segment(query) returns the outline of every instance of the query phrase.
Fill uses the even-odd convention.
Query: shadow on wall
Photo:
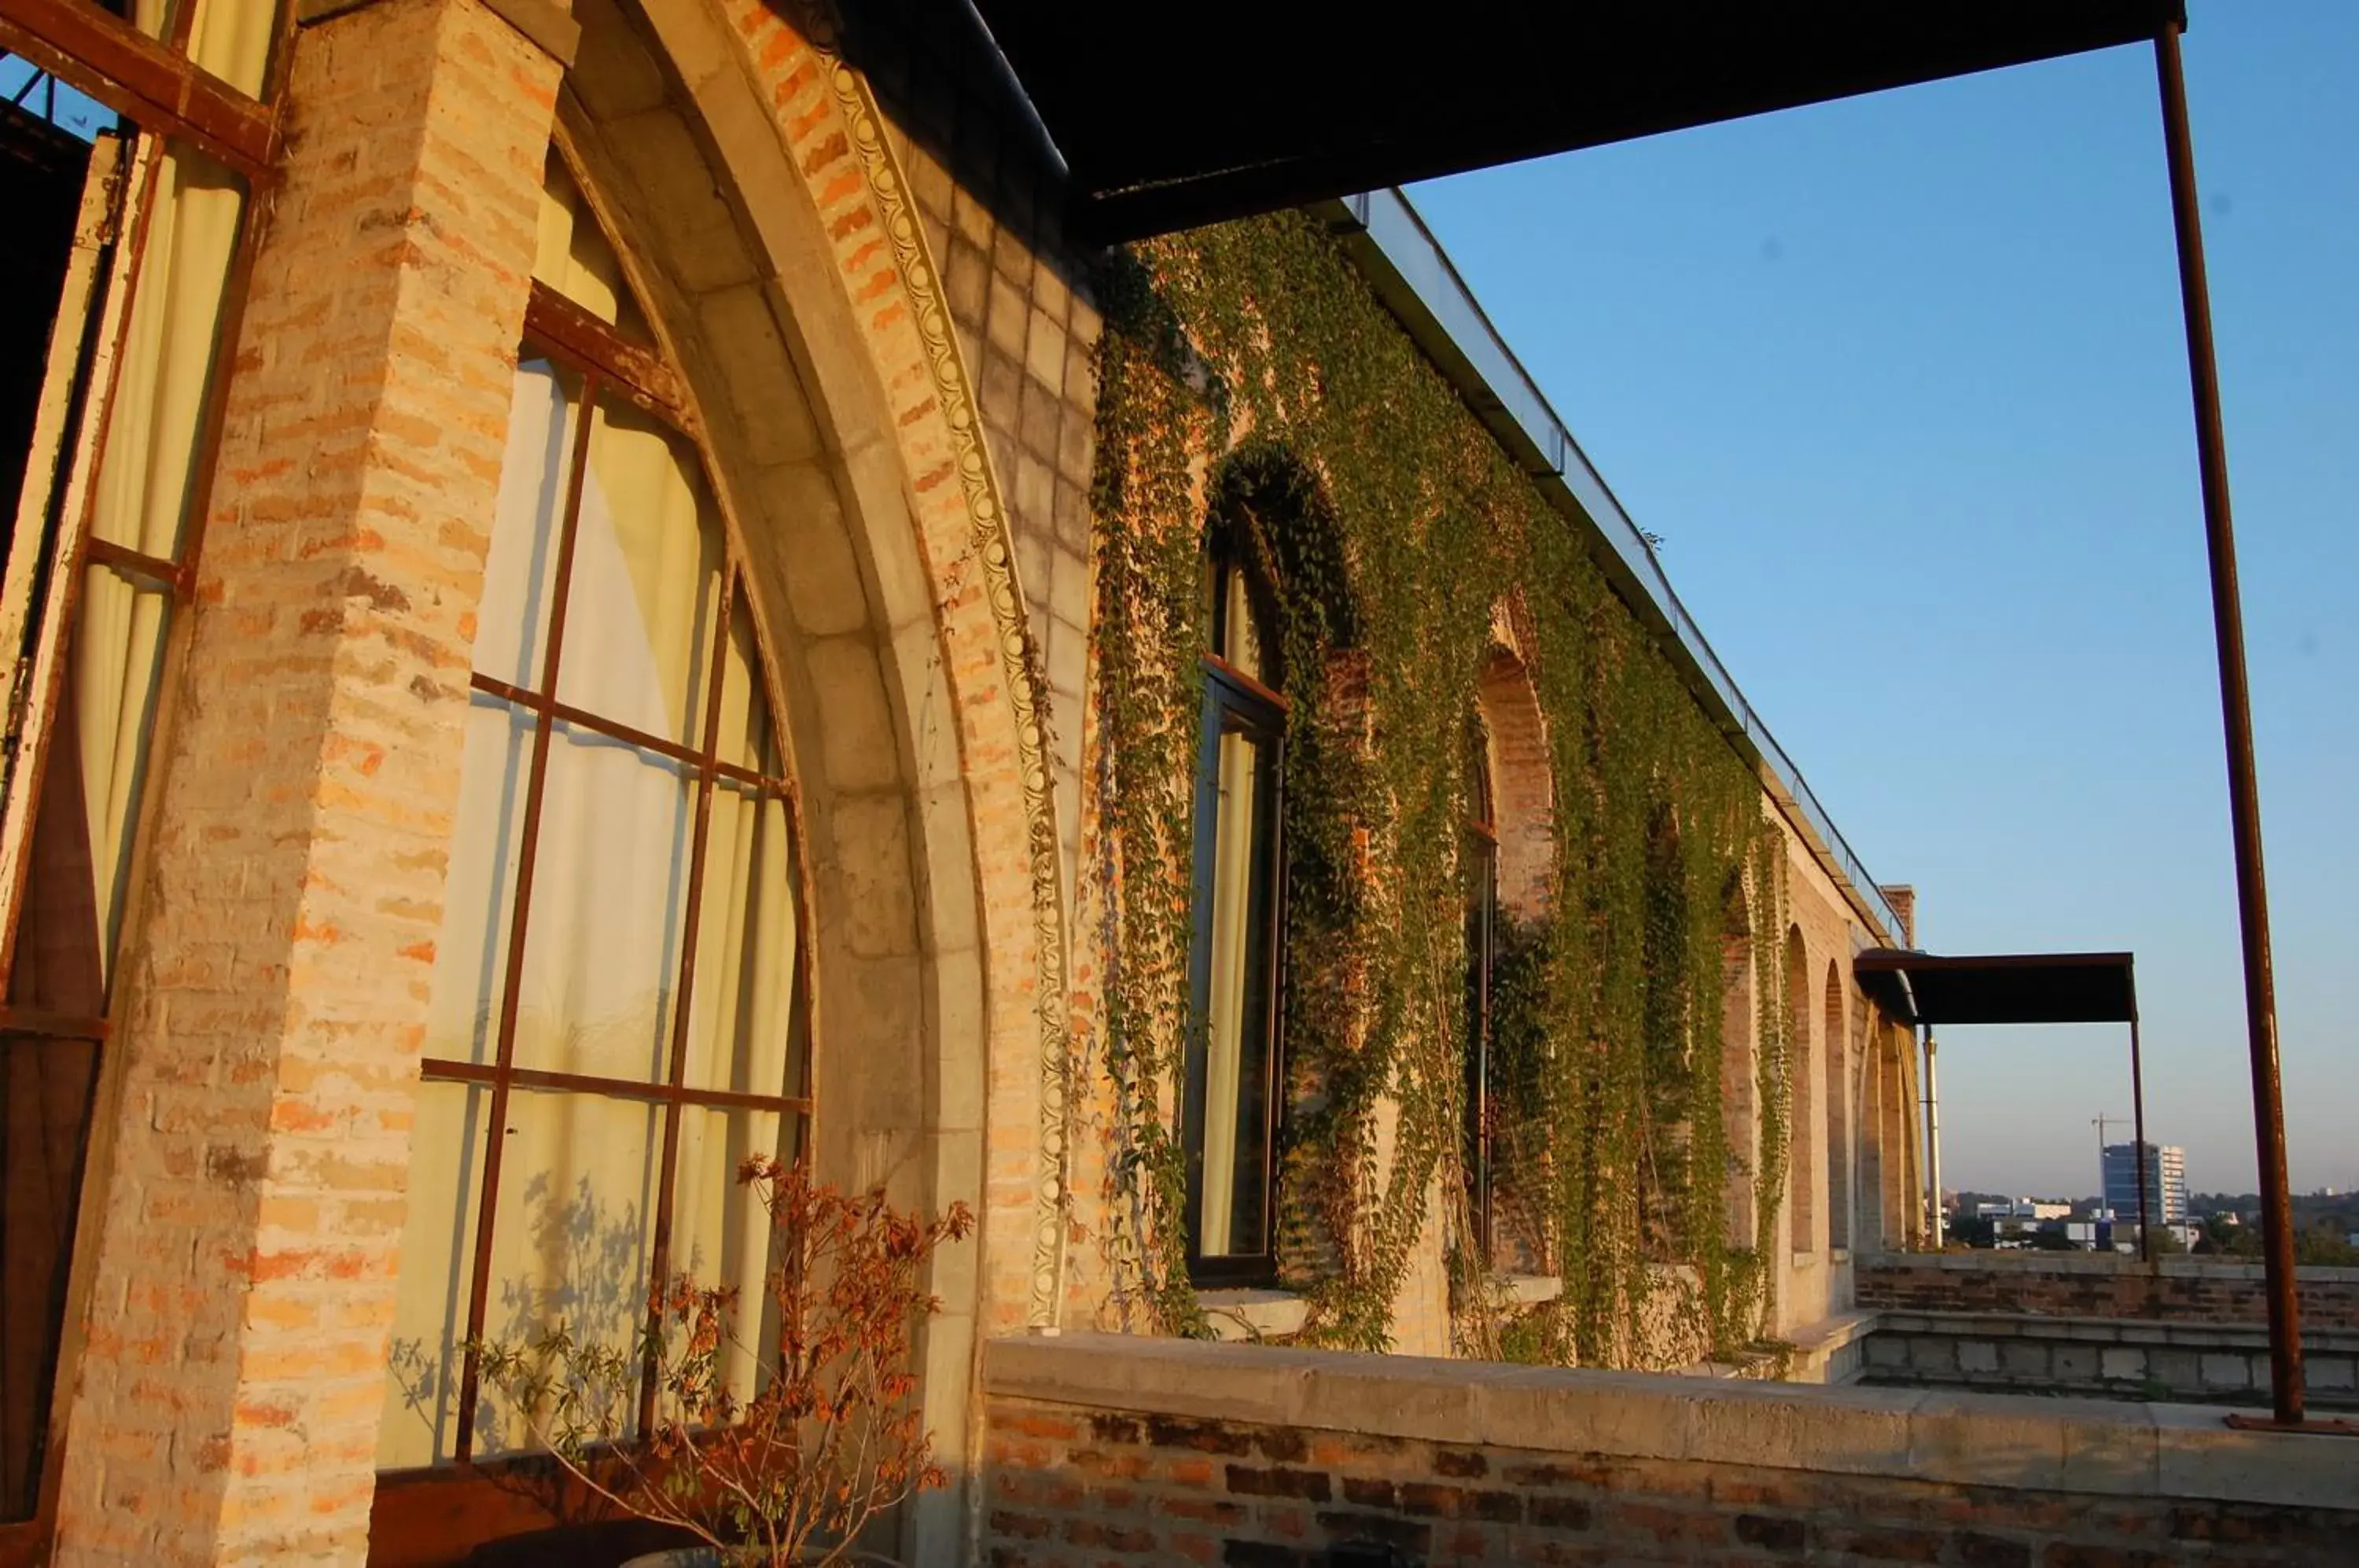
[[[963,198],[981,202],[999,227],[1047,264],[1067,270],[1063,214],[1067,186],[1062,161],[976,11],[965,5],[942,5],[935,0],[838,0],[842,18],[838,42],[843,59],[862,71],[886,118],[946,170]],[[817,14],[825,0],[772,0],[808,36],[825,38],[831,30]]]

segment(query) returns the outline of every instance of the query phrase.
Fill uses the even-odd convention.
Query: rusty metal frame
[[[153,133],[187,141],[258,184],[274,178],[281,144],[278,118],[273,110],[191,62],[179,49],[193,6],[183,6],[179,33],[173,41],[158,40],[85,0],[0,0],[0,48],[19,55]],[[281,61],[273,60],[274,81]],[[277,55],[287,53],[282,38]]]
[[[493,1060],[487,1063],[431,1057],[419,1063],[422,1079],[473,1083],[490,1090],[452,1455],[461,1467],[473,1465],[482,1370],[480,1350],[488,1309],[506,1117],[513,1090],[602,1095],[663,1105],[664,1116],[647,1279],[649,1344],[637,1399],[641,1430],[651,1422],[659,1385],[653,1342],[669,1260],[681,1116],[688,1106],[760,1111],[809,1119],[812,1096],[694,1088],[685,1083],[712,800],[724,780],[785,804],[791,842],[801,842],[798,795],[788,779],[722,759],[720,722],[737,606],[744,595],[744,569],[733,548],[724,551],[720,597],[711,634],[699,746],[690,746],[558,700],[581,514],[599,399],[619,396],[664,420],[690,441],[701,467],[705,458],[681,383],[663,359],[536,279],[527,306],[526,351],[559,363],[580,376],[545,645],[537,687],[526,688],[475,671],[471,686],[534,718]],[[520,1067],[514,1058],[549,764],[556,725],[561,722],[684,766],[696,790],[667,1070],[659,1083]],[[802,890],[799,888],[797,989],[801,995],[809,956]],[[760,705],[768,707],[767,677],[757,660],[749,672]],[[795,1062],[808,1088],[808,1062]]]

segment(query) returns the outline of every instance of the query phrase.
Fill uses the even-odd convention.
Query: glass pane
[[[552,735],[521,982],[515,1060],[519,1066],[652,1082],[667,1077],[673,996],[678,977],[693,819],[693,781],[680,764],[589,732],[560,724]]]
[[[61,449],[69,449],[65,398],[97,287],[93,246],[85,247],[82,269],[72,267],[87,201],[92,219],[105,211],[103,191],[89,191],[92,150],[88,140],[34,114],[0,107],[0,201],[11,216],[10,243],[0,251],[0,552],[9,550],[8,532],[19,507],[29,452],[38,428],[44,449],[37,464],[44,489]],[[16,57],[0,55],[0,98],[27,93],[36,112],[49,103],[48,81]],[[74,106],[60,100],[55,110],[61,120]],[[61,323],[68,342],[50,347]],[[101,176],[115,165],[112,156],[101,163]]]
[[[0,94],[25,113],[10,120],[12,133],[21,134],[29,121],[43,122],[86,144],[101,133],[123,124],[117,113],[18,55],[0,50]]]
[[[1220,572],[1223,599],[1221,616],[1222,646],[1216,650],[1228,663],[1257,681],[1267,681],[1262,640],[1247,573],[1233,565],[1224,565]]]
[[[791,1162],[800,1117],[768,1112],[683,1107],[674,1200],[671,1258],[672,1272],[687,1274],[700,1285],[734,1288],[739,1294],[734,1332],[738,1344],[724,1350],[723,1374],[732,1395],[743,1401],[755,1391],[757,1367],[754,1351],[764,1343],[761,1332],[768,1299],[766,1279],[770,1255],[771,1229],[768,1215],[755,1189],[736,1178],[745,1159],[758,1153]]]
[[[535,724],[532,713],[481,692],[473,694],[465,723],[461,794],[451,828],[442,923],[437,937],[432,993],[424,1056],[486,1062],[495,1057],[495,1030],[506,962]]]
[[[661,1149],[661,1106],[603,1096],[514,1092],[508,1104],[484,1329],[486,1340],[523,1346],[560,1323],[579,1345],[628,1352],[644,1331],[652,1263],[653,1215]],[[479,1410],[475,1452],[482,1456],[533,1446],[522,1422],[504,1400],[487,1389]],[[623,1430],[635,1428],[636,1378],[598,1388]]]
[[[458,1390],[463,1369],[459,1350],[466,1334],[491,1091],[486,1087],[428,1080],[418,1086],[408,1192],[408,1216],[402,1248],[377,1460],[384,1469],[422,1466],[453,1458]]]
[[[568,703],[680,744],[701,745],[701,712],[722,582],[720,528],[710,509],[694,451],[666,427],[624,403],[602,398],[594,410],[588,469],[581,501],[568,604],[568,638],[560,673],[559,696]]]
[[[189,44],[190,60],[249,96],[258,99],[263,95],[273,44],[278,27],[277,6],[262,0],[195,0],[196,10]]]
[[[75,761],[85,812],[90,874],[102,960],[111,968],[128,871],[128,857],[144,780],[172,602],[167,592],[120,575],[105,566],[86,569],[74,634],[70,701],[59,714],[50,751],[50,768],[57,768],[69,740],[79,752]]]
[[[1258,737],[1230,729],[1220,735],[1217,749],[1217,787],[1204,1073],[1202,1169],[1198,1250],[1205,1256],[1257,1255],[1266,1251],[1266,1199],[1270,1067],[1267,928],[1271,896],[1268,871],[1268,748]]]
[[[492,539],[486,561],[473,660],[474,670],[507,683],[538,691],[540,686],[581,379],[544,359],[528,359],[518,365]]]
[[[95,1042],[0,1034],[0,1523],[30,1519],[35,1511],[78,1203],[83,1149],[100,1060]]]
[[[647,321],[630,290],[618,258],[579,188],[552,147],[547,161],[538,217],[534,278],[597,318],[619,328],[625,335],[644,343],[652,341]]]
[[[798,989],[797,877],[785,802],[723,779],[716,787],[712,807],[685,1083],[692,1086],[756,1094],[801,1095],[801,1012]]]
[[[244,201],[243,182],[224,166],[175,143],[165,155],[106,428],[106,450],[95,488],[92,526],[95,536],[160,559],[176,559],[190,495],[210,375],[214,362],[224,292],[236,245]]]
[[[739,606],[732,615],[717,730],[716,754],[719,760],[773,777],[783,776],[768,704],[763,695],[768,684],[751,619],[741,594]]]

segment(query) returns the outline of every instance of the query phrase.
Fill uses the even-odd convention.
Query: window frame
[[[1234,549],[1237,540],[1216,536],[1210,566],[1212,646],[1201,657],[1204,688],[1195,783],[1190,963],[1190,1012],[1184,1055],[1180,1137],[1186,1166],[1185,1253],[1190,1280],[1198,1285],[1248,1286],[1274,1283],[1277,1273],[1276,1235],[1279,1138],[1284,1125],[1283,998],[1285,906],[1284,776],[1289,699],[1224,656],[1231,648],[1227,591],[1232,573],[1241,575],[1265,661],[1279,659],[1268,586]],[[1248,889],[1247,909],[1259,905],[1261,960],[1247,970],[1246,985],[1260,986],[1258,1026],[1244,1045],[1258,1043],[1266,1062],[1261,1172],[1262,1247],[1252,1253],[1205,1253],[1202,1231],[1212,914],[1217,890],[1218,762],[1221,740],[1231,735],[1245,735],[1266,749],[1254,811],[1268,831],[1247,872],[1259,885],[1259,897]]]
[[[547,359],[580,376],[548,622],[536,687],[527,689],[471,670],[471,687],[533,717],[533,734],[491,1062],[422,1057],[420,1081],[469,1083],[490,1090],[473,1242],[468,1262],[468,1310],[451,1459],[417,1469],[435,1475],[473,1470],[482,1370],[479,1353],[489,1301],[507,1107],[514,1090],[604,1097],[664,1107],[658,1192],[648,1264],[647,1330],[659,1327],[659,1286],[669,1271],[682,1113],[688,1107],[768,1111],[794,1120],[799,1158],[808,1157],[815,1105],[810,1020],[796,1031],[790,1075],[805,1093],[768,1094],[688,1086],[685,1081],[713,795],[723,780],[783,804],[799,873],[795,892],[795,1005],[807,1008],[810,979],[810,896],[799,794],[786,772],[786,742],[756,617],[751,617],[756,651],[752,675],[776,733],[780,773],[767,774],[721,759],[719,724],[733,627],[748,601],[745,563],[723,514],[722,587],[709,649],[700,743],[690,747],[558,699],[575,543],[597,400],[615,393],[668,425],[692,449],[710,485],[711,460],[681,383],[658,352],[634,342],[536,278],[531,285],[520,355]],[[519,1067],[515,1062],[520,985],[527,953],[540,821],[555,727],[560,723],[670,760],[687,769],[696,792],[666,1073],[662,1082]],[[651,1345],[641,1371],[636,1408],[641,1431],[652,1424],[658,1388]]]
[[[34,551],[52,587],[27,604],[5,658],[15,669],[5,684],[8,759],[0,765],[0,1034],[60,1048],[86,1047],[97,1055],[82,1121],[53,1340],[49,1346],[29,1515],[0,1522],[0,1568],[44,1560],[54,1527],[73,1372],[82,1349],[92,1258],[84,1245],[104,1208],[123,1063],[112,1045],[122,943],[137,902],[129,896],[104,943],[104,978],[94,1012],[82,1014],[8,1005],[32,869],[31,846],[53,747],[66,662],[82,619],[81,587],[85,571],[102,567],[164,593],[172,623],[163,632],[144,726],[147,746],[157,746],[179,667],[218,462],[222,425],[262,225],[257,213],[282,176],[282,116],[297,27],[296,6],[279,0],[259,98],[220,79],[187,57],[195,4],[180,5],[165,38],[153,37],[86,0],[0,0],[0,49],[117,114],[116,188],[84,299],[60,300],[86,334],[77,354],[71,409],[56,430],[33,430],[23,482],[29,491],[37,466],[45,471],[44,523],[35,537],[8,543]],[[213,345],[192,433],[188,484],[176,548],[167,560],[94,535],[92,486],[101,468],[164,164],[177,147],[213,159],[243,182],[238,217],[212,323]],[[146,854],[158,774],[144,765],[132,789],[118,872],[132,889]]]

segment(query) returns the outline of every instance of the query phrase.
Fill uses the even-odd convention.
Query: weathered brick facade
[[[1951,1564],[1965,1568],[2109,1568],[2187,1563],[2324,1563],[2346,1561],[2359,1513],[2316,1439],[2299,1475],[2255,1484],[2256,1440],[2220,1431],[2213,1417],[2104,1438],[2086,1402],[1751,1388],[1719,1410],[1676,1383],[1505,1369],[1469,1378],[1421,1362],[1190,1345],[1125,1370],[1095,1338],[997,1356],[990,1380],[987,1535],[991,1563],[1049,1568],[1149,1561],[1310,1568],[1328,1563],[1576,1564],[1815,1562]]]

